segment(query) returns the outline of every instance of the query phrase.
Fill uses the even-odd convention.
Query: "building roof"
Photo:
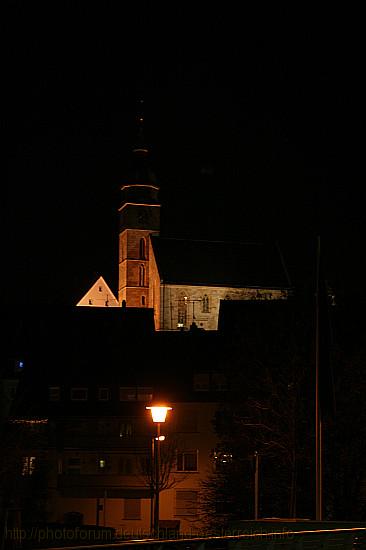
[[[268,243],[250,243],[164,238],[156,236],[151,236],[152,244],[161,280],[165,283],[193,285],[222,286],[244,288],[286,289],[292,287],[284,263],[278,247],[274,244]]]

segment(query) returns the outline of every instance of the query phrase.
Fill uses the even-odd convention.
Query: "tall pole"
[[[151,535],[153,534],[154,530],[154,510],[155,488],[155,438],[154,435],[151,439],[151,487],[150,510],[150,531]]]
[[[254,489],[254,519],[258,521],[259,513],[259,455],[257,451],[256,450],[254,454],[255,460],[255,468]]]
[[[160,421],[157,424],[157,436],[155,440],[156,441],[155,454],[155,492],[154,513],[154,537],[159,539],[159,510],[160,476]]]
[[[315,445],[316,479],[316,520],[321,521],[322,519],[322,509],[323,507],[322,498],[322,423],[320,403],[320,389],[319,370],[320,366],[319,341],[319,297],[320,283],[319,279],[320,275],[320,238],[318,235],[317,244],[316,273],[316,298],[315,341],[315,435],[316,441]]]

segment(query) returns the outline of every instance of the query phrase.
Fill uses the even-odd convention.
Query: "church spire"
[[[145,154],[149,152],[148,145],[147,147],[146,142],[144,128],[144,101],[141,97],[137,103],[136,126],[137,124],[136,135],[136,143],[133,149],[133,153],[145,153]]]

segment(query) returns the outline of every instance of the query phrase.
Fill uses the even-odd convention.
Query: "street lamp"
[[[157,428],[156,435],[153,440],[152,453],[153,453],[154,467],[153,483],[154,493],[154,505],[153,522],[154,534],[155,538],[159,538],[159,505],[160,483],[160,442],[166,438],[160,434],[160,424],[166,421],[167,412],[173,408],[162,405],[155,405],[146,407],[151,413],[152,419]]]

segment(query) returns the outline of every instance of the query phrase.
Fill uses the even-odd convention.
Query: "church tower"
[[[137,143],[132,152],[132,166],[128,179],[121,184],[121,204],[119,208],[119,270],[118,299],[120,304],[129,307],[149,307],[149,272],[149,235],[153,233],[158,235],[160,227],[160,206],[158,197],[159,189],[155,176],[151,169],[150,162],[150,152],[145,143],[143,129],[144,118],[141,112],[137,117],[138,125],[138,136]]]

